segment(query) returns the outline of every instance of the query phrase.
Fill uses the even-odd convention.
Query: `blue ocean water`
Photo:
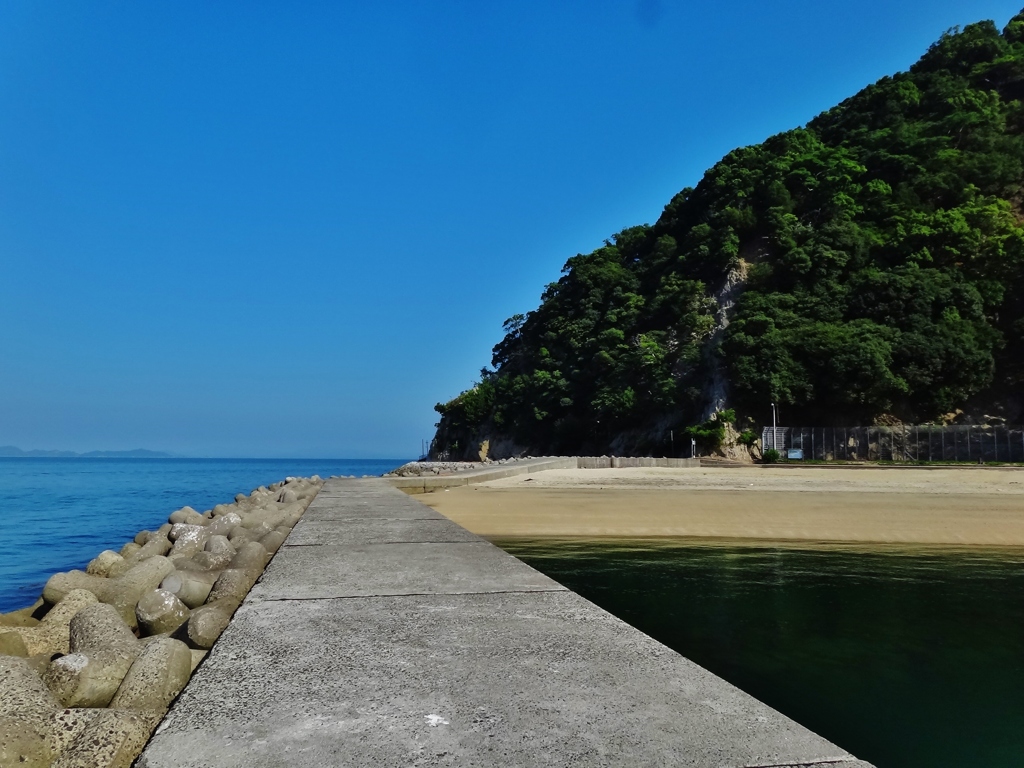
[[[117,550],[141,530],[158,528],[172,511],[188,504],[201,512],[219,503],[230,503],[236,494],[281,480],[287,476],[379,475],[404,463],[408,459],[374,460],[318,459],[93,459],[71,458],[0,458],[0,613],[33,604],[46,581],[55,572],[83,567],[104,548]]]

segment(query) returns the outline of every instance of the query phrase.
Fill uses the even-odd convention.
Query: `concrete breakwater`
[[[174,512],[157,531],[143,531],[117,551],[103,551],[84,570],[55,574],[47,582],[40,600],[28,608],[0,615],[0,765],[100,768],[129,766],[265,568],[323,484],[317,476],[310,478],[289,478],[201,513],[187,506]]]
[[[652,766],[683,765],[701,768],[803,767],[870,768],[864,763],[402,492],[383,480],[331,480],[324,486],[139,758],[139,768],[258,768],[274,766]]]

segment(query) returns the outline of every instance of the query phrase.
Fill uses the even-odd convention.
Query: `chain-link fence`
[[[785,457],[794,459],[840,461],[953,462],[998,462],[1011,463],[1024,462],[1024,426],[993,426],[971,425],[944,426],[926,425],[902,425],[896,426],[802,428],[796,427],[764,428],[762,435],[763,449],[775,448]]]

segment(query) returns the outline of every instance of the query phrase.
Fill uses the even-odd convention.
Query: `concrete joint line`
[[[855,757],[849,757],[835,757],[825,758],[808,762],[795,763],[749,764],[739,767],[741,768],[812,768],[815,766],[841,766],[844,764],[864,764]]]
[[[382,522],[407,522],[411,520],[419,520],[423,522],[453,522],[445,517],[388,517],[373,516],[369,517],[341,517],[329,520],[318,520],[312,517],[308,518],[313,522],[348,522],[351,520],[379,520]]]
[[[464,544],[473,544],[490,543],[483,541],[474,541],[470,540],[452,541],[447,540],[431,541],[414,540],[400,541],[373,542],[369,542],[361,544],[325,544],[321,543],[301,544],[287,544],[283,545],[294,548],[305,547],[340,546],[362,547],[395,545],[396,544],[443,544],[447,545]]]
[[[484,540],[463,540],[459,541],[407,541],[371,542],[361,545],[354,546],[384,546],[394,544],[443,544],[448,545],[463,544],[474,544],[472,545],[490,544]]]
[[[569,592],[567,588],[562,587],[558,589],[496,590],[498,591],[462,592],[429,592],[387,593],[364,595],[343,595],[327,597],[272,597],[258,598],[258,602],[301,602],[343,600],[361,600],[385,598],[422,597],[446,597],[479,595],[484,596],[506,594],[536,594]],[[786,766],[746,766],[742,768],[786,768]]]
[[[453,522],[445,517],[333,517],[329,519],[317,519],[314,517],[310,517],[309,522],[354,522],[357,520],[374,520],[380,522],[411,522],[415,520],[419,522]]]

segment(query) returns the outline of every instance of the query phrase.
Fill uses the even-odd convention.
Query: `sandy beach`
[[[755,466],[734,468],[662,469],[552,470],[421,495],[417,498],[475,533],[487,537],[686,537],[765,541],[874,543],[878,544],[947,545],[961,547],[1024,546],[1024,469],[789,468]]]

